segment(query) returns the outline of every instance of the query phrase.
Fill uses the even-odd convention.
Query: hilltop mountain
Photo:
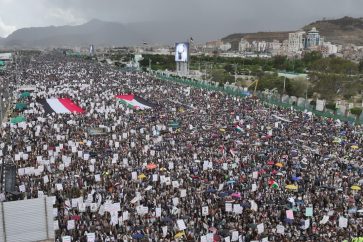
[[[76,46],[94,44],[98,46],[121,46],[141,43],[144,38],[139,34],[134,32],[129,28],[119,23],[110,22],[106,22],[98,20],[92,20],[82,25],[72,26],[61,26],[57,27],[53,26],[47,27],[39,27],[23,28],[15,31],[2,41],[2,45],[5,47],[43,47],[41,48],[49,47]]]
[[[34,48],[87,46],[92,43],[98,47],[103,46],[121,46],[140,45],[145,41],[152,44],[162,43],[163,44],[186,40],[192,37],[199,43],[208,39],[212,39],[216,36],[223,36],[226,30],[224,24],[218,22],[210,28],[210,23],[201,21],[196,23],[172,21],[154,22],[131,23],[126,25],[120,23],[97,20],[92,20],[87,23],[75,26],[57,26],[24,28],[15,31],[6,38],[0,38],[0,46],[4,48]],[[326,41],[330,41],[339,44],[348,44],[363,45],[363,18],[358,18],[344,17],[344,18],[333,20],[320,20],[305,26],[301,29],[309,30],[313,27],[317,28]],[[277,40],[282,41],[288,38],[288,33],[293,31],[275,32],[239,33],[230,35],[222,39],[225,42],[232,42],[232,49],[237,49],[239,41],[242,37],[249,41],[255,40],[260,41],[264,40],[269,41]],[[239,29],[241,24],[236,22],[230,22],[231,29]]]
[[[348,44],[363,45],[363,18],[344,17],[344,18],[333,20],[325,20],[317,21],[308,25],[302,28],[306,31],[310,30],[312,27],[316,27],[320,32],[321,35],[325,37],[325,40],[338,44],[344,44],[342,45]]]
[[[308,31],[314,26],[320,32],[321,36],[325,37],[325,41],[329,41],[336,44],[340,44],[344,45],[348,44],[363,45],[363,18],[342,17],[344,18],[333,20],[323,20],[317,21],[307,25],[302,28],[303,30]],[[277,40],[281,41],[289,38],[287,33],[295,31],[289,31],[287,32],[270,32],[248,33],[239,33],[230,35],[223,38],[222,41],[227,42],[231,42],[234,47],[238,46],[238,42],[243,38],[249,41],[257,40],[258,41],[268,41]]]
[[[42,48],[51,47],[63,47],[86,46],[92,43],[97,47],[104,46],[119,46],[140,45],[145,41],[151,44],[169,44],[181,41],[186,41],[192,36],[196,42],[200,43],[226,34],[230,32],[225,27],[225,23],[218,21],[213,24],[213,28],[210,28],[210,21],[204,20],[197,22],[187,19],[182,21],[171,19],[167,21],[159,21],[139,22],[124,24],[113,22],[107,22],[99,20],[93,20],[85,24],[76,26],[58,26],[25,28],[17,30],[6,38],[1,46],[6,48],[19,47],[38,47]],[[228,25],[231,29],[240,29],[240,23],[231,21]]]

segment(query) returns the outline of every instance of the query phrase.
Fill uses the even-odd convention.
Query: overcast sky
[[[171,0],[0,0],[0,36],[5,37],[18,28],[55,25],[75,25],[84,23],[95,18],[102,20],[113,21],[124,23],[147,22],[168,22],[172,24],[195,23],[195,26],[203,26],[199,31],[214,32],[218,35],[228,33],[288,30],[295,30],[313,21],[325,18],[337,18],[345,16],[363,17],[363,0],[240,0],[185,0],[181,1]]]

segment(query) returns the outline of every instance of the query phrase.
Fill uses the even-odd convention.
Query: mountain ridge
[[[335,44],[347,45],[348,44],[363,45],[363,18],[354,18],[346,16],[339,19],[323,20],[319,20],[306,25],[301,28],[305,31],[309,31],[313,27],[315,27],[325,39],[325,41],[329,41]],[[254,41],[252,40],[260,41],[264,40],[267,41],[271,41],[275,39],[281,41],[288,39],[288,33],[297,31],[296,29],[291,31],[262,32],[252,33],[237,33],[226,36],[222,38],[222,42],[231,42],[233,46],[238,46],[238,42],[243,38],[249,41]]]
[[[233,49],[238,49],[238,44],[242,37],[249,41],[255,40],[260,41],[264,40],[269,41],[277,40],[282,41],[288,39],[288,33],[297,31],[295,30],[288,31],[236,33],[227,35],[223,29],[223,25],[216,25],[214,29],[208,28],[209,24],[206,22],[202,22],[197,25],[191,25],[184,30],[185,26],[179,26],[177,22],[164,21],[162,22],[149,22],[122,24],[117,22],[110,22],[97,19],[93,19],[83,24],[72,26],[68,25],[60,26],[36,27],[31,27],[19,29],[15,31],[6,38],[0,38],[0,46],[3,48],[35,48],[66,47],[85,46],[93,44],[99,47],[104,46],[129,46],[141,45],[145,42],[153,44],[163,44],[176,42],[189,39],[191,36],[196,42],[201,42],[207,39],[212,39],[216,36],[223,36],[222,41],[231,43]],[[363,45],[363,18],[344,17],[339,19],[323,20],[319,20],[306,25],[300,29],[307,31],[314,27],[318,29],[325,40],[337,44],[348,44]],[[234,29],[238,29],[238,23],[230,23],[235,25]],[[199,31],[202,25],[203,34]]]
[[[1,41],[4,47],[52,47],[85,45],[94,44],[100,46],[121,45],[119,46],[130,45],[136,43],[141,42],[144,37],[123,25],[115,22],[107,22],[95,19],[81,25],[72,26],[68,25],[62,26],[32,27],[24,28],[16,30],[6,38]]]

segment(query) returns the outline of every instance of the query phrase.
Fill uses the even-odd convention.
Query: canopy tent
[[[23,116],[18,116],[14,118],[11,118],[10,122],[11,124],[15,124],[23,122],[27,121],[25,120],[27,119]]]
[[[177,121],[170,121],[168,124],[169,127],[175,128],[179,128],[180,126],[179,122]]]
[[[30,92],[26,91],[24,92],[22,92],[20,96],[20,98],[26,98],[30,96]]]
[[[27,104],[23,103],[17,103],[15,107],[16,110],[21,111],[27,108]]]

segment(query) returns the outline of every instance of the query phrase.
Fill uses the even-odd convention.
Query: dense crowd
[[[267,105],[254,98],[231,97],[223,93],[193,88],[166,81],[162,81],[146,73],[126,73],[101,65],[94,61],[66,57],[53,53],[38,56],[21,65],[21,74],[16,82],[17,86],[33,86],[37,89],[20,101],[27,103],[27,109],[21,111],[13,110],[12,116],[23,115],[27,121],[11,125],[8,118],[3,125],[1,133],[2,146],[7,149],[9,159],[16,164],[18,171],[16,183],[22,199],[31,199],[45,196],[55,196],[54,211],[56,241],[62,241],[63,236],[71,236],[72,241],[87,241],[87,233],[95,233],[95,241],[244,241],[341,241],[363,235],[363,201],[360,187],[363,182],[362,147],[362,127],[355,125],[313,116],[309,114]],[[84,114],[47,114],[38,100],[53,97],[68,97],[85,110]],[[114,95],[131,94],[137,95],[155,104],[154,108],[141,110],[133,109],[119,102]]]

